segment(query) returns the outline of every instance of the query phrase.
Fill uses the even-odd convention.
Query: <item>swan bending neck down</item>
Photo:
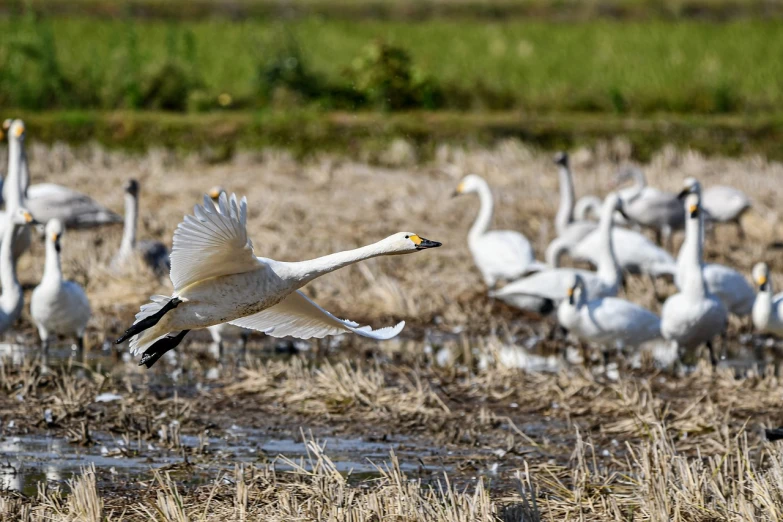
[[[14,243],[18,235],[18,230],[29,224],[36,224],[29,212],[23,208],[18,208],[14,211],[8,210],[5,217],[6,221],[3,235],[0,245],[0,284],[2,284],[2,294],[0,298],[0,333],[7,331],[20,316],[23,308],[23,291],[17,277],[15,260],[13,254]]]
[[[175,232],[171,257],[171,279],[175,290],[172,296],[152,296],[152,302],[142,306],[133,325],[117,340],[118,344],[129,338],[132,354],[143,354],[140,364],[150,367],[166,352],[176,347],[191,329],[199,329],[226,322],[278,337],[290,336],[306,339],[352,332],[374,339],[388,339],[395,336],[402,330],[404,323],[375,331],[352,322],[338,319],[317,305],[298,290],[308,282],[322,275],[363,260],[384,255],[406,254],[442,245],[409,232],[400,232],[374,244],[301,262],[283,262],[255,257],[246,229],[247,205],[244,198],[239,202],[234,194],[229,200],[223,193],[216,208],[209,196],[205,196],[203,204],[195,207],[193,216],[186,216]]]

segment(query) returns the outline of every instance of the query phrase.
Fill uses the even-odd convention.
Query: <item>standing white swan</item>
[[[112,262],[112,266],[116,269],[121,269],[137,257],[148,267],[159,276],[164,276],[168,271],[170,266],[169,253],[165,245],[158,241],[151,240],[137,241],[138,204],[139,186],[137,180],[131,179],[125,184],[125,218],[123,234],[119,251]]]
[[[77,346],[80,351],[83,347],[83,338],[87,323],[91,316],[90,303],[84,290],[78,283],[64,280],[61,265],[61,240],[64,228],[60,220],[54,219],[46,224],[46,256],[44,273],[40,283],[34,290],[31,297],[30,312],[39,332],[44,353],[48,350],[51,338],[58,335],[74,337],[77,341]]]
[[[22,185],[23,164],[25,163],[24,156],[25,126],[21,120],[7,120],[8,124],[8,173],[2,190],[7,191],[5,202],[5,214],[14,214],[19,208],[23,208],[24,196]],[[31,232],[29,227],[21,227],[16,229],[17,234],[13,242],[13,251],[14,259],[18,258],[29,248],[31,240]],[[6,226],[8,221],[0,218],[0,227]]]
[[[9,330],[20,316],[23,308],[23,292],[22,287],[17,278],[16,269],[16,263],[13,253],[13,243],[19,236],[18,231],[32,224],[36,224],[31,214],[25,208],[18,208],[13,211],[7,211],[3,217],[5,224],[0,245],[0,283],[2,287],[2,295],[0,295],[0,334]]]
[[[511,283],[496,291],[490,293],[491,297],[499,299],[514,307],[546,315],[554,309],[555,304],[565,298],[574,274],[579,274],[584,282],[586,298],[590,300],[605,296],[613,296],[617,294],[621,278],[620,270],[615,257],[612,232],[614,212],[619,208],[620,202],[618,195],[611,192],[606,198],[602,207],[599,225],[600,242],[598,266],[597,272],[567,268],[558,268],[546,269]]]
[[[758,290],[752,312],[752,318],[754,326],[760,333],[769,333],[779,337],[783,337],[783,292],[773,296],[773,290],[769,268],[766,263],[758,263],[753,267],[752,274],[753,280],[758,286]]]
[[[727,325],[727,310],[722,301],[710,292],[703,274],[703,217],[700,212],[698,194],[692,193],[687,195],[685,202],[686,207],[686,222],[685,229],[686,239],[680,252],[681,268],[679,286],[680,292],[669,297],[663,305],[661,316],[661,332],[665,340],[675,343],[678,349],[687,351],[695,349],[704,343],[708,347],[712,365],[716,367],[718,360],[711,340],[723,333]]]
[[[755,292],[742,274],[735,270],[723,265],[711,263],[703,265],[703,276],[708,292],[720,298],[730,313],[742,317],[750,315],[755,299]],[[677,259],[677,271],[675,277],[675,282],[678,288],[682,289],[686,270],[690,262],[688,258],[688,252],[694,248],[693,244],[697,242],[703,242],[703,227],[699,236],[692,234],[686,236]],[[701,215],[701,185],[695,178],[687,178],[684,183],[684,189],[680,194],[680,198],[688,194],[693,194],[695,203],[698,207]],[[703,215],[701,221],[703,225]]]
[[[494,204],[491,191],[486,181],[477,175],[467,175],[458,185],[453,195],[457,196],[462,194],[477,193],[480,201],[480,210],[468,234],[468,245],[475,263],[488,287],[493,289],[500,280],[513,280],[529,272],[541,268],[540,264],[535,261],[532,247],[526,237],[519,232],[506,230],[489,230],[492,221]]]
[[[582,341],[594,343],[601,346],[606,358],[612,349],[636,348],[645,343],[660,337],[660,318],[650,311],[626,300],[614,297],[603,297],[591,300],[587,299],[584,281],[579,274],[575,273],[568,277],[568,299],[563,300],[558,307],[557,316],[559,324]]]
[[[152,302],[142,306],[133,325],[118,339],[117,344],[129,338],[132,354],[143,354],[140,363],[149,367],[165,353],[177,346],[189,331],[227,322],[278,337],[291,336],[305,339],[351,332],[374,339],[390,339],[402,330],[404,323],[374,331],[350,321],[341,320],[321,308],[298,290],[312,280],[343,267],[377,256],[407,254],[442,245],[409,232],[400,232],[370,245],[301,262],[285,262],[256,257],[246,231],[247,205],[244,197],[239,203],[234,195],[229,199],[222,194],[217,209],[209,197],[205,196],[203,205],[194,206],[194,216],[186,216],[174,232],[171,277],[175,293],[171,296],[152,296]]]
[[[555,219],[555,229],[558,236],[556,240],[568,250],[597,228],[597,223],[592,221],[574,221],[575,194],[573,178],[570,168],[569,157],[566,152],[559,152],[554,157],[554,161],[558,168],[560,198],[558,210]]]

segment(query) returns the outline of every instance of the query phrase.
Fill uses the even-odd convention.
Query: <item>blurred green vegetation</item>
[[[96,141],[107,146],[140,151],[155,147],[163,147],[188,153],[196,152],[209,161],[223,161],[240,149],[253,150],[268,146],[284,148],[302,156],[323,150],[331,150],[371,160],[379,159],[395,139],[403,138],[415,148],[422,159],[431,156],[442,142],[490,145],[505,138],[516,138],[543,148],[554,150],[593,145],[623,136],[630,143],[634,158],[646,160],[664,145],[672,143],[711,154],[731,155],[760,154],[783,161],[783,115],[740,116],[736,115],[672,115],[637,117],[619,115],[574,113],[531,116],[515,112],[491,113],[441,111],[437,112],[362,113],[326,112],[309,109],[290,109],[249,112],[219,112],[192,114],[149,111],[86,112],[79,111],[21,112],[13,115],[24,119],[32,139],[45,142],[64,142],[74,144]]]
[[[783,30],[777,21],[748,20],[721,24],[698,22],[626,22],[598,21],[564,24],[540,21],[495,22],[459,20],[432,20],[420,23],[384,21],[356,22],[310,18],[286,22],[210,20],[182,22],[147,20],[110,20],[79,18],[38,19],[33,16],[0,19],[0,106],[33,110],[64,109],[138,109],[200,111],[305,107],[351,110],[361,109],[406,110],[416,108],[468,111],[521,110],[532,112],[586,112],[627,114],[678,113],[718,114],[727,113],[760,114],[783,111]]]
[[[427,19],[451,18],[507,20],[511,18],[566,20],[588,20],[600,18],[648,20],[652,18],[668,19],[731,20],[741,18],[770,18],[783,16],[783,3],[776,1],[751,0],[311,0],[174,0],[0,0],[0,13],[18,14],[31,10],[39,14],[105,17],[127,16],[176,20],[221,17],[232,19],[241,19],[251,17],[272,17],[301,18],[310,16],[359,20],[398,20],[419,21]]]

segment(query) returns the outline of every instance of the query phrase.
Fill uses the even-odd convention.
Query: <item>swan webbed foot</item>
[[[185,336],[190,330],[184,330],[175,335],[168,335],[159,340],[144,352],[138,366],[144,365],[149,368],[166,353],[178,346]]]

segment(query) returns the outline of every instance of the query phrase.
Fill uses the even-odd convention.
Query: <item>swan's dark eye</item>
[[[410,239],[408,238],[411,236],[407,235],[405,237],[406,239]]]

